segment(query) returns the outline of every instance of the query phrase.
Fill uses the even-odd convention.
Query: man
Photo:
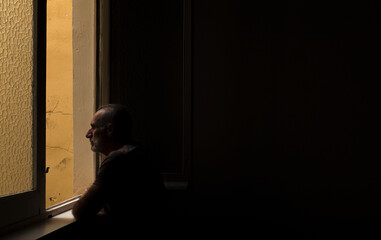
[[[106,215],[107,219],[114,223],[121,224],[130,220],[155,219],[164,217],[170,213],[170,207],[166,192],[160,174],[155,170],[154,166],[145,155],[141,147],[133,143],[131,135],[131,118],[127,110],[124,106],[113,104],[100,107],[93,117],[91,123],[91,127],[85,135],[90,141],[92,151],[104,154],[106,157],[101,164],[95,180],[91,187],[83,195],[74,206],[72,211],[75,218],[83,222],[90,221],[100,215]]]

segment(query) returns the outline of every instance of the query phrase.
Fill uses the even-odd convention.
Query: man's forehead
[[[100,120],[101,119],[104,113],[103,109],[100,110],[95,113],[91,122],[93,124]]]

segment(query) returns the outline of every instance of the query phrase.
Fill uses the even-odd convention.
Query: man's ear
[[[107,125],[107,129],[106,130],[107,134],[109,137],[113,136],[114,131],[114,127],[112,123],[108,123]]]

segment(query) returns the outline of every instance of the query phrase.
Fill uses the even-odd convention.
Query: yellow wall
[[[50,168],[46,178],[46,207],[52,206],[73,196],[73,66],[72,43],[72,0],[48,0],[47,27],[47,77],[46,90],[47,94],[46,99],[47,103],[46,126],[46,166]]]

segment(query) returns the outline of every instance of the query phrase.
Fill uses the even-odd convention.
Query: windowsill
[[[2,237],[3,240],[26,239],[37,239],[68,225],[74,222],[75,220],[71,210],[67,210],[69,211],[64,212],[53,217],[19,230],[11,233],[8,235]]]
[[[0,237],[0,238],[5,240],[22,239],[35,239],[40,238],[46,235],[70,224],[74,222],[75,220],[71,210],[73,206],[79,198],[81,196],[76,196],[56,205],[46,209],[46,212],[36,217],[14,225],[5,230]]]
[[[46,216],[53,216],[37,223],[28,226],[11,232],[8,234],[1,236],[2,240],[30,239],[37,239],[49,234],[74,222],[75,220],[73,215],[71,209],[75,202],[78,200],[79,196],[77,196],[70,199],[65,202],[51,208],[47,210]],[[188,182],[174,182],[168,181],[164,183],[166,188],[169,190],[186,190],[188,186]]]

